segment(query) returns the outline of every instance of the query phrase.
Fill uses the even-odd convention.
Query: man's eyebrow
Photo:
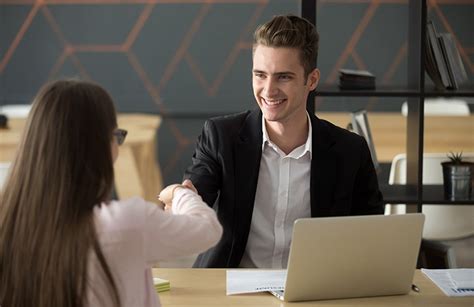
[[[289,71],[283,71],[281,72],[277,72],[270,75],[274,75],[277,76],[284,75],[297,75],[293,72]],[[261,70],[255,69],[254,68],[253,73],[256,73],[267,74],[266,72]]]
[[[282,71],[284,72],[279,72],[272,74],[275,75],[279,75],[277,76],[282,75],[297,75],[293,72],[289,71]]]

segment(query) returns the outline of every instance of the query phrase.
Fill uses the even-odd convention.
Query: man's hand
[[[162,190],[158,196],[158,200],[160,200],[164,205],[164,209],[167,210],[171,209],[173,199],[175,190],[179,188],[187,188],[191,190],[197,194],[197,190],[189,179],[185,179],[182,184],[172,184],[166,187]]]
[[[190,189],[197,194],[198,194],[197,190],[193,184],[191,180],[187,179],[185,179],[182,183],[183,186]]]

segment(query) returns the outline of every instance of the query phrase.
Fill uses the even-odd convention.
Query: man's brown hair
[[[294,15],[281,15],[277,16],[274,16],[271,20],[257,28],[254,34],[254,50],[259,44],[268,47],[280,47],[295,48],[300,51],[300,59],[305,71],[306,76],[316,68],[316,62],[318,53],[319,39],[319,35],[314,25],[305,19]]]

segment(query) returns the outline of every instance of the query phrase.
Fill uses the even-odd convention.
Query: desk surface
[[[468,306],[474,306],[474,297],[465,297],[457,298],[445,296],[437,287],[417,269],[413,282],[420,288],[420,293],[411,292],[407,295],[348,299],[290,303],[284,303],[267,293],[262,293],[243,295],[226,296],[226,269],[153,269],[154,276],[170,280],[171,290],[159,294],[163,307],[212,306],[253,306],[257,307],[272,306],[350,306]]]

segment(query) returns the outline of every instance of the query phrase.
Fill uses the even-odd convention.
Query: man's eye
[[[291,80],[291,76],[287,75],[283,75],[279,76],[279,79],[284,81],[289,80]]]

